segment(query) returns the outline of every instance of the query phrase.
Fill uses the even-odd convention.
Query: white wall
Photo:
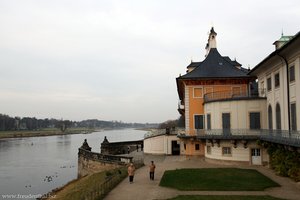
[[[266,150],[261,147],[254,142],[248,142],[247,147],[248,148],[244,148],[244,145],[239,141],[237,144],[236,148],[234,148],[233,144],[230,143],[230,141],[226,141],[222,140],[224,141],[220,141],[220,146],[218,147],[219,146],[215,143],[213,147],[211,143],[206,143],[205,153],[205,157],[208,158],[218,160],[232,161],[243,162],[249,162],[250,165],[251,163],[251,149],[254,148],[260,148],[261,152],[262,162],[267,162],[269,161],[269,157]],[[222,154],[222,147],[231,147],[231,156],[223,155]],[[211,154],[207,154],[207,146],[211,146]]]
[[[230,113],[231,121],[231,129],[249,129],[250,125],[249,112],[260,112],[261,124],[261,129],[267,129],[267,119],[266,99],[253,99],[251,100],[238,100],[226,101],[222,101],[207,103],[204,106],[204,112],[206,117],[209,112],[211,115],[211,129],[222,129],[222,113]]]
[[[270,62],[266,67],[260,69],[258,75],[258,83],[260,89],[265,89],[267,98],[267,106],[271,105],[272,109],[272,113],[273,129],[276,129],[276,104],[279,103],[281,110],[281,130],[288,130],[288,111],[287,106],[288,108],[287,95],[287,72],[285,63],[279,58],[275,61]],[[299,51],[287,57],[289,67],[295,65],[295,82],[289,83],[290,91],[290,102],[296,102],[297,116],[297,130],[300,130],[300,114],[300,55]],[[275,89],[274,82],[274,75],[279,72],[280,74],[280,87]],[[272,90],[267,92],[267,80],[268,76],[272,78]]]
[[[178,144],[180,140],[178,139],[176,135],[161,135],[157,136],[151,137],[144,139],[144,153],[151,154],[156,154],[171,155],[172,153],[172,141],[178,141]]]

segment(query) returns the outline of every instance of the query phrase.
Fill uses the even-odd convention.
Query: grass
[[[120,176],[121,180],[127,176],[127,170],[124,166],[124,168],[121,168],[113,170],[98,172],[82,178],[71,182],[55,192],[55,194],[47,195],[51,197],[53,197],[48,199],[63,200],[80,200],[84,198],[85,196],[89,196],[91,193],[95,194],[95,191],[99,191],[99,187],[105,180],[108,174],[109,175],[116,175]],[[120,169],[121,173],[120,175],[118,170]]]
[[[276,187],[280,185],[255,170],[249,169],[227,168],[204,168],[202,169],[181,169],[166,171],[161,179],[160,186],[175,188],[175,189],[189,191],[262,191],[267,188],[272,187]]]
[[[75,134],[92,132],[94,131],[94,129],[82,128],[69,128],[64,132],[61,131],[61,130],[54,128],[47,128],[45,129],[29,131],[28,130],[12,131],[0,131],[0,139],[3,138],[25,137],[46,136],[56,135]]]
[[[211,195],[213,196],[205,195],[180,195],[176,197],[167,200],[284,200],[282,199],[273,197],[264,195],[265,196],[249,196],[231,195]]]

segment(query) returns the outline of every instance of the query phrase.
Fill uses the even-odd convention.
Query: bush
[[[282,176],[287,176],[291,178],[296,181],[300,181],[300,154],[296,151],[290,151],[282,146],[281,145],[269,144],[268,147],[268,151],[270,158],[270,162],[271,168],[275,170],[276,173]]]

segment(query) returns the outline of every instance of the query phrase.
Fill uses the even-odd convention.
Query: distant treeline
[[[58,128],[63,131],[69,128],[83,127],[84,128],[156,128],[159,124],[141,123],[126,123],[119,121],[105,121],[96,119],[92,119],[80,121],[61,120],[55,119],[47,119],[49,118],[42,119],[38,119],[34,117],[11,117],[4,114],[0,114],[0,131],[26,130],[38,130],[46,128]]]
[[[159,124],[158,127],[160,129],[173,128],[171,127],[184,128],[185,126],[185,120],[184,116],[181,115],[177,120],[168,120],[164,122]]]

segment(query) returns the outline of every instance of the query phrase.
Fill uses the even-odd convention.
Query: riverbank
[[[58,129],[46,129],[29,131],[25,130],[17,131],[1,131],[0,134],[0,139],[13,138],[32,137],[48,136],[61,135],[80,134],[87,134],[98,131],[103,131],[98,129],[78,128],[71,128],[69,129],[68,129],[64,132]]]

